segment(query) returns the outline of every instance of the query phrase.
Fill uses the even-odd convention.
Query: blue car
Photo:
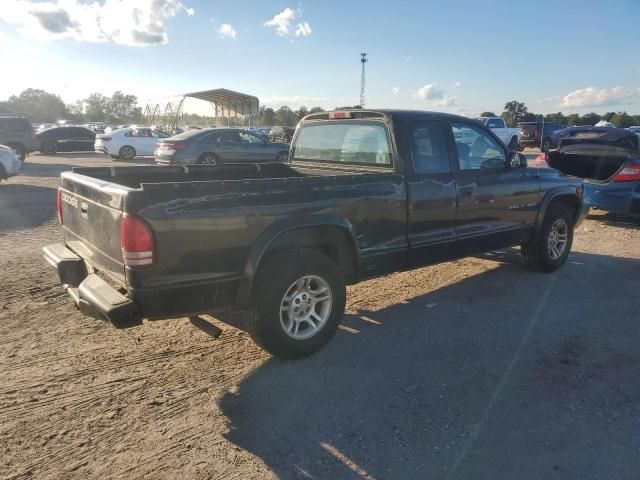
[[[614,213],[640,217],[640,143],[639,136],[624,129],[601,127],[573,127],[554,132],[552,146],[554,147],[549,153],[548,162],[549,166],[569,175],[584,179],[585,191],[585,203],[594,208]]]

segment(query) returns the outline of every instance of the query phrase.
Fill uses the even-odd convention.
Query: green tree
[[[493,112],[489,111],[485,111],[480,114],[480,117],[497,117],[497,115]]]
[[[287,126],[291,126],[297,123],[295,114],[288,106],[282,106],[275,112],[276,122],[277,125]]]
[[[66,118],[67,112],[66,106],[59,96],[37,89],[28,88],[22,92],[17,96],[11,96],[6,103],[6,109],[12,113],[24,116],[31,122],[52,122]]]
[[[567,116],[567,124],[570,126],[575,126],[580,125],[580,115],[578,114],[571,114]]]
[[[555,113],[547,114],[544,117],[545,122],[550,122],[562,124],[566,124],[567,120],[567,117],[560,112]]]
[[[275,112],[273,108],[269,108],[261,107],[261,121],[262,125],[267,126],[274,126],[276,123],[276,117]]]
[[[525,121],[527,118],[529,113],[525,103],[513,100],[506,103],[503,110],[502,116],[509,127],[515,127],[519,121]]]
[[[299,121],[304,117],[309,114],[309,111],[306,106],[302,106],[297,110],[296,109],[295,114],[297,121]]]
[[[323,108],[319,107],[315,106],[317,107],[313,107],[309,110],[309,114],[318,113],[324,112],[325,110]]]
[[[99,93],[91,93],[84,101],[84,108],[85,120],[93,122],[102,122],[106,120],[109,98]]]
[[[612,118],[611,116],[610,122],[616,126],[620,128],[627,128],[634,125],[634,118],[626,113],[628,112],[617,112]]]
[[[591,112],[593,113],[588,113],[582,116],[580,120],[580,124],[583,125],[590,125],[592,126],[599,122],[601,118],[598,114]]]
[[[125,94],[120,91],[115,91],[111,98],[108,98],[105,104],[105,117],[108,122],[119,123],[137,121],[141,115],[141,109],[137,104],[137,98],[135,95]]]
[[[610,122],[612,117],[617,113],[615,112],[606,112],[605,114],[601,116],[601,120],[603,120],[609,122]]]

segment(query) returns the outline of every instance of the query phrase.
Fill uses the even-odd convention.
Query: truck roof
[[[380,118],[388,122],[393,117],[409,117],[413,118],[417,117],[432,118],[445,118],[451,120],[476,121],[472,118],[448,113],[419,110],[396,109],[340,109],[336,110],[309,114],[303,118],[301,122],[312,120],[324,120],[331,119],[330,114],[337,112],[347,112],[353,116],[348,118]]]

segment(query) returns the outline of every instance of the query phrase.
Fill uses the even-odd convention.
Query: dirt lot
[[[101,157],[86,155],[30,156],[22,175],[0,185],[0,477],[51,479],[121,478],[250,479],[280,478],[443,479],[637,479],[640,461],[640,222],[596,213],[579,227],[570,260],[562,270],[549,276],[524,270],[514,249],[370,281],[349,289],[348,314],[336,338],[316,356],[296,362],[277,361],[256,348],[244,331],[217,320],[224,333],[217,341],[194,328],[187,319],[156,322],[123,332],[79,314],[59,286],[55,274],[41,259],[40,247],[61,239],[54,208],[58,174],[72,165],[113,164]]]

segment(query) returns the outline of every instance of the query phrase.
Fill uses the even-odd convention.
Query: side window
[[[153,130],[151,133],[154,138],[168,138],[169,136],[169,135],[159,130]]]
[[[480,128],[473,125],[458,123],[451,124],[456,145],[460,170],[477,170],[484,169],[501,168],[505,165],[506,159],[506,155],[501,145]]]
[[[221,143],[238,143],[240,140],[237,132],[235,131],[222,131],[217,134],[217,141]]]
[[[242,143],[260,144],[264,143],[263,141],[256,136],[252,134],[245,132],[240,132],[239,135],[240,138]]]
[[[440,123],[433,121],[414,123],[411,132],[411,138],[413,158],[414,165],[417,173],[429,174],[446,173],[450,172],[450,162],[446,139],[444,131]]]

